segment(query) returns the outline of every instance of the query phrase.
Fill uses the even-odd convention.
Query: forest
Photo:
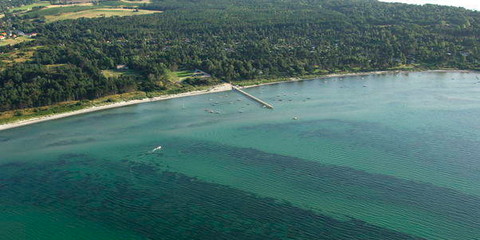
[[[137,8],[147,10],[158,10],[155,14],[121,17],[82,18],[47,23],[40,18],[32,19],[9,12],[11,2],[2,0],[0,4],[3,14],[1,27],[39,33],[33,41],[24,42],[17,45],[0,47],[2,55],[11,55],[23,50],[32,54],[21,61],[0,62],[0,111],[44,106],[66,101],[93,99],[114,94],[136,91],[154,92],[170,89],[180,89],[195,85],[215,84],[220,81],[231,81],[293,77],[341,72],[352,72],[397,69],[408,66],[417,69],[457,69],[480,70],[480,12],[460,8],[429,5],[424,6],[379,2],[375,0],[154,0]],[[174,81],[171,77],[174,72],[187,69],[201,69],[212,76],[208,81],[197,79]],[[130,74],[108,75],[104,72],[114,71],[118,65],[127,66]],[[26,4],[36,1],[23,0]]]

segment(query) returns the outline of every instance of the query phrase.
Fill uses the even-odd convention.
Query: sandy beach
[[[139,100],[135,100],[119,102],[87,108],[76,111],[44,116],[10,123],[0,125],[0,131],[46,121],[68,117],[86,113],[121,107],[137,104],[157,101],[192,96],[218,92],[229,91],[233,88],[230,84],[224,83],[225,84],[216,85],[206,90],[188,92],[177,94],[167,95],[151,98],[147,98]],[[417,72],[422,72],[420,71],[375,71],[373,72],[352,73],[338,74],[331,74],[322,76],[307,78],[292,78],[283,81],[273,82],[244,86],[241,88],[248,88],[266,85],[279,84],[279,83],[299,81],[304,81],[337,77],[360,76],[370,75],[389,74]],[[462,70],[430,70],[426,72],[463,72],[467,73],[474,71]]]
[[[216,85],[209,89],[205,90],[188,92],[176,94],[168,95],[161,96],[152,98],[147,98],[139,100],[124,101],[115,103],[87,108],[76,111],[69,112],[58,114],[44,116],[36,118],[29,119],[16,122],[0,125],[0,131],[3,130],[19,127],[36,123],[57,119],[64,118],[81,114],[104,110],[109,109],[132,105],[143,103],[152,102],[170,99],[177,98],[192,96],[210,93],[220,92],[227,91],[231,90],[231,84],[222,84],[220,85]]]
[[[460,72],[465,73],[476,72],[472,70],[427,70],[423,71],[419,70],[413,71],[399,70],[397,71],[374,71],[370,72],[350,73],[340,73],[330,74],[319,76],[314,77],[298,78],[291,78],[287,80],[280,81],[270,82],[259,84],[254,84],[246,86],[241,87],[244,88],[249,88],[267,85],[271,85],[288,82],[305,81],[330,78],[339,77],[362,76],[372,75],[393,74],[405,73],[422,72]]]

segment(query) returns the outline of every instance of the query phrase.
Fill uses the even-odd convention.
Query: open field
[[[169,79],[173,82],[180,82],[189,77],[193,77],[192,76],[194,72],[195,71],[189,70],[181,70],[179,71],[170,72],[169,75]]]
[[[0,54],[0,62],[2,66],[8,66],[16,63],[20,63],[25,62],[31,59],[33,56],[36,50],[40,48],[40,46],[35,46],[37,47],[31,47],[17,50],[2,54]]]
[[[35,11],[34,11],[27,12],[21,15],[31,18],[35,18],[51,16],[64,14],[66,13],[70,13],[88,10],[96,8],[95,6],[73,6],[67,5],[69,6],[62,7],[46,8]]]
[[[45,7],[50,5],[51,4],[47,1],[42,1],[40,2],[39,2],[31,4],[18,7],[10,9],[9,11],[11,12],[20,11],[29,11],[33,9],[35,7]]]
[[[119,1],[127,3],[140,4],[147,4],[151,3],[151,0],[121,0]]]
[[[192,77],[191,76],[193,75],[194,71],[188,70],[182,70],[184,71],[179,71],[175,72],[176,76],[180,78]]]
[[[68,64],[49,64],[44,66],[48,67],[47,68],[51,69],[65,66]]]
[[[61,20],[83,18],[109,17],[114,16],[127,16],[149,14],[155,13],[160,11],[144,10],[133,11],[133,8],[136,8],[142,5],[150,3],[150,0],[131,1],[125,0],[120,1],[103,1],[96,4],[90,2],[70,4],[63,5],[51,4],[45,0],[37,3],[10,9],[11,12],[17,12],[22,16],[31,19],[45,18],[47,22],[52,22]],[[33,9],[36,7],[44,7],[40,9]]]
[[[65,7],[80,6],[93,6],[93,3],[75,3],[77,4],[73,4],[59,5],[49,5],[45,7],[47,8],[56,8]]]
[[[23,36],[19,36],[21,37],[14,38],[16,39],[10,38],[3,40],[0,41],[0,46],[12,45],[12,46],[22,42],[30,41],[34,40],[33,39]]]
[[[141,10],[135,11],[133,9],[113,8],[101,8],[99,9],[93,9],[76,12],[71,12],[63,13],[59,15],[47,16],[46,17],[47,22],[51,22],[65,20],[69,19],[88,18],[108,17],[117,16],[128,16],[141,15],[158,13],[162,11],[145,10]]]
[[[102,70],[102,74],[106,77],[118,77],[123,75],[130,76],[135,76],[139,75],[139,73],[133,70]]]
[[[101,7],[137,7],[147,2],[137,1],[102,1],[96,6]]]

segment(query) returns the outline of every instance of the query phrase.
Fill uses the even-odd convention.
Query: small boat
[[[158,150],[161,150],[162,148],[162,146],[158,146],[152,150],[151,153],[153,153]]]

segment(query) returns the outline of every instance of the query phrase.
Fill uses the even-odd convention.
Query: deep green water
[[[275,110],[264,109],[234,92],[212,94],[137,105],[67,118],[0,132],[0,240],[37,239],[318,239],[480,239],[480,73],[404,73],[399,74],[336,78],[264,86],[246,90],[275,105]],[[159,144],[163,149],[153,153],[149,152]],[[208,113],[205,109],[212,109],[220,114]]]

